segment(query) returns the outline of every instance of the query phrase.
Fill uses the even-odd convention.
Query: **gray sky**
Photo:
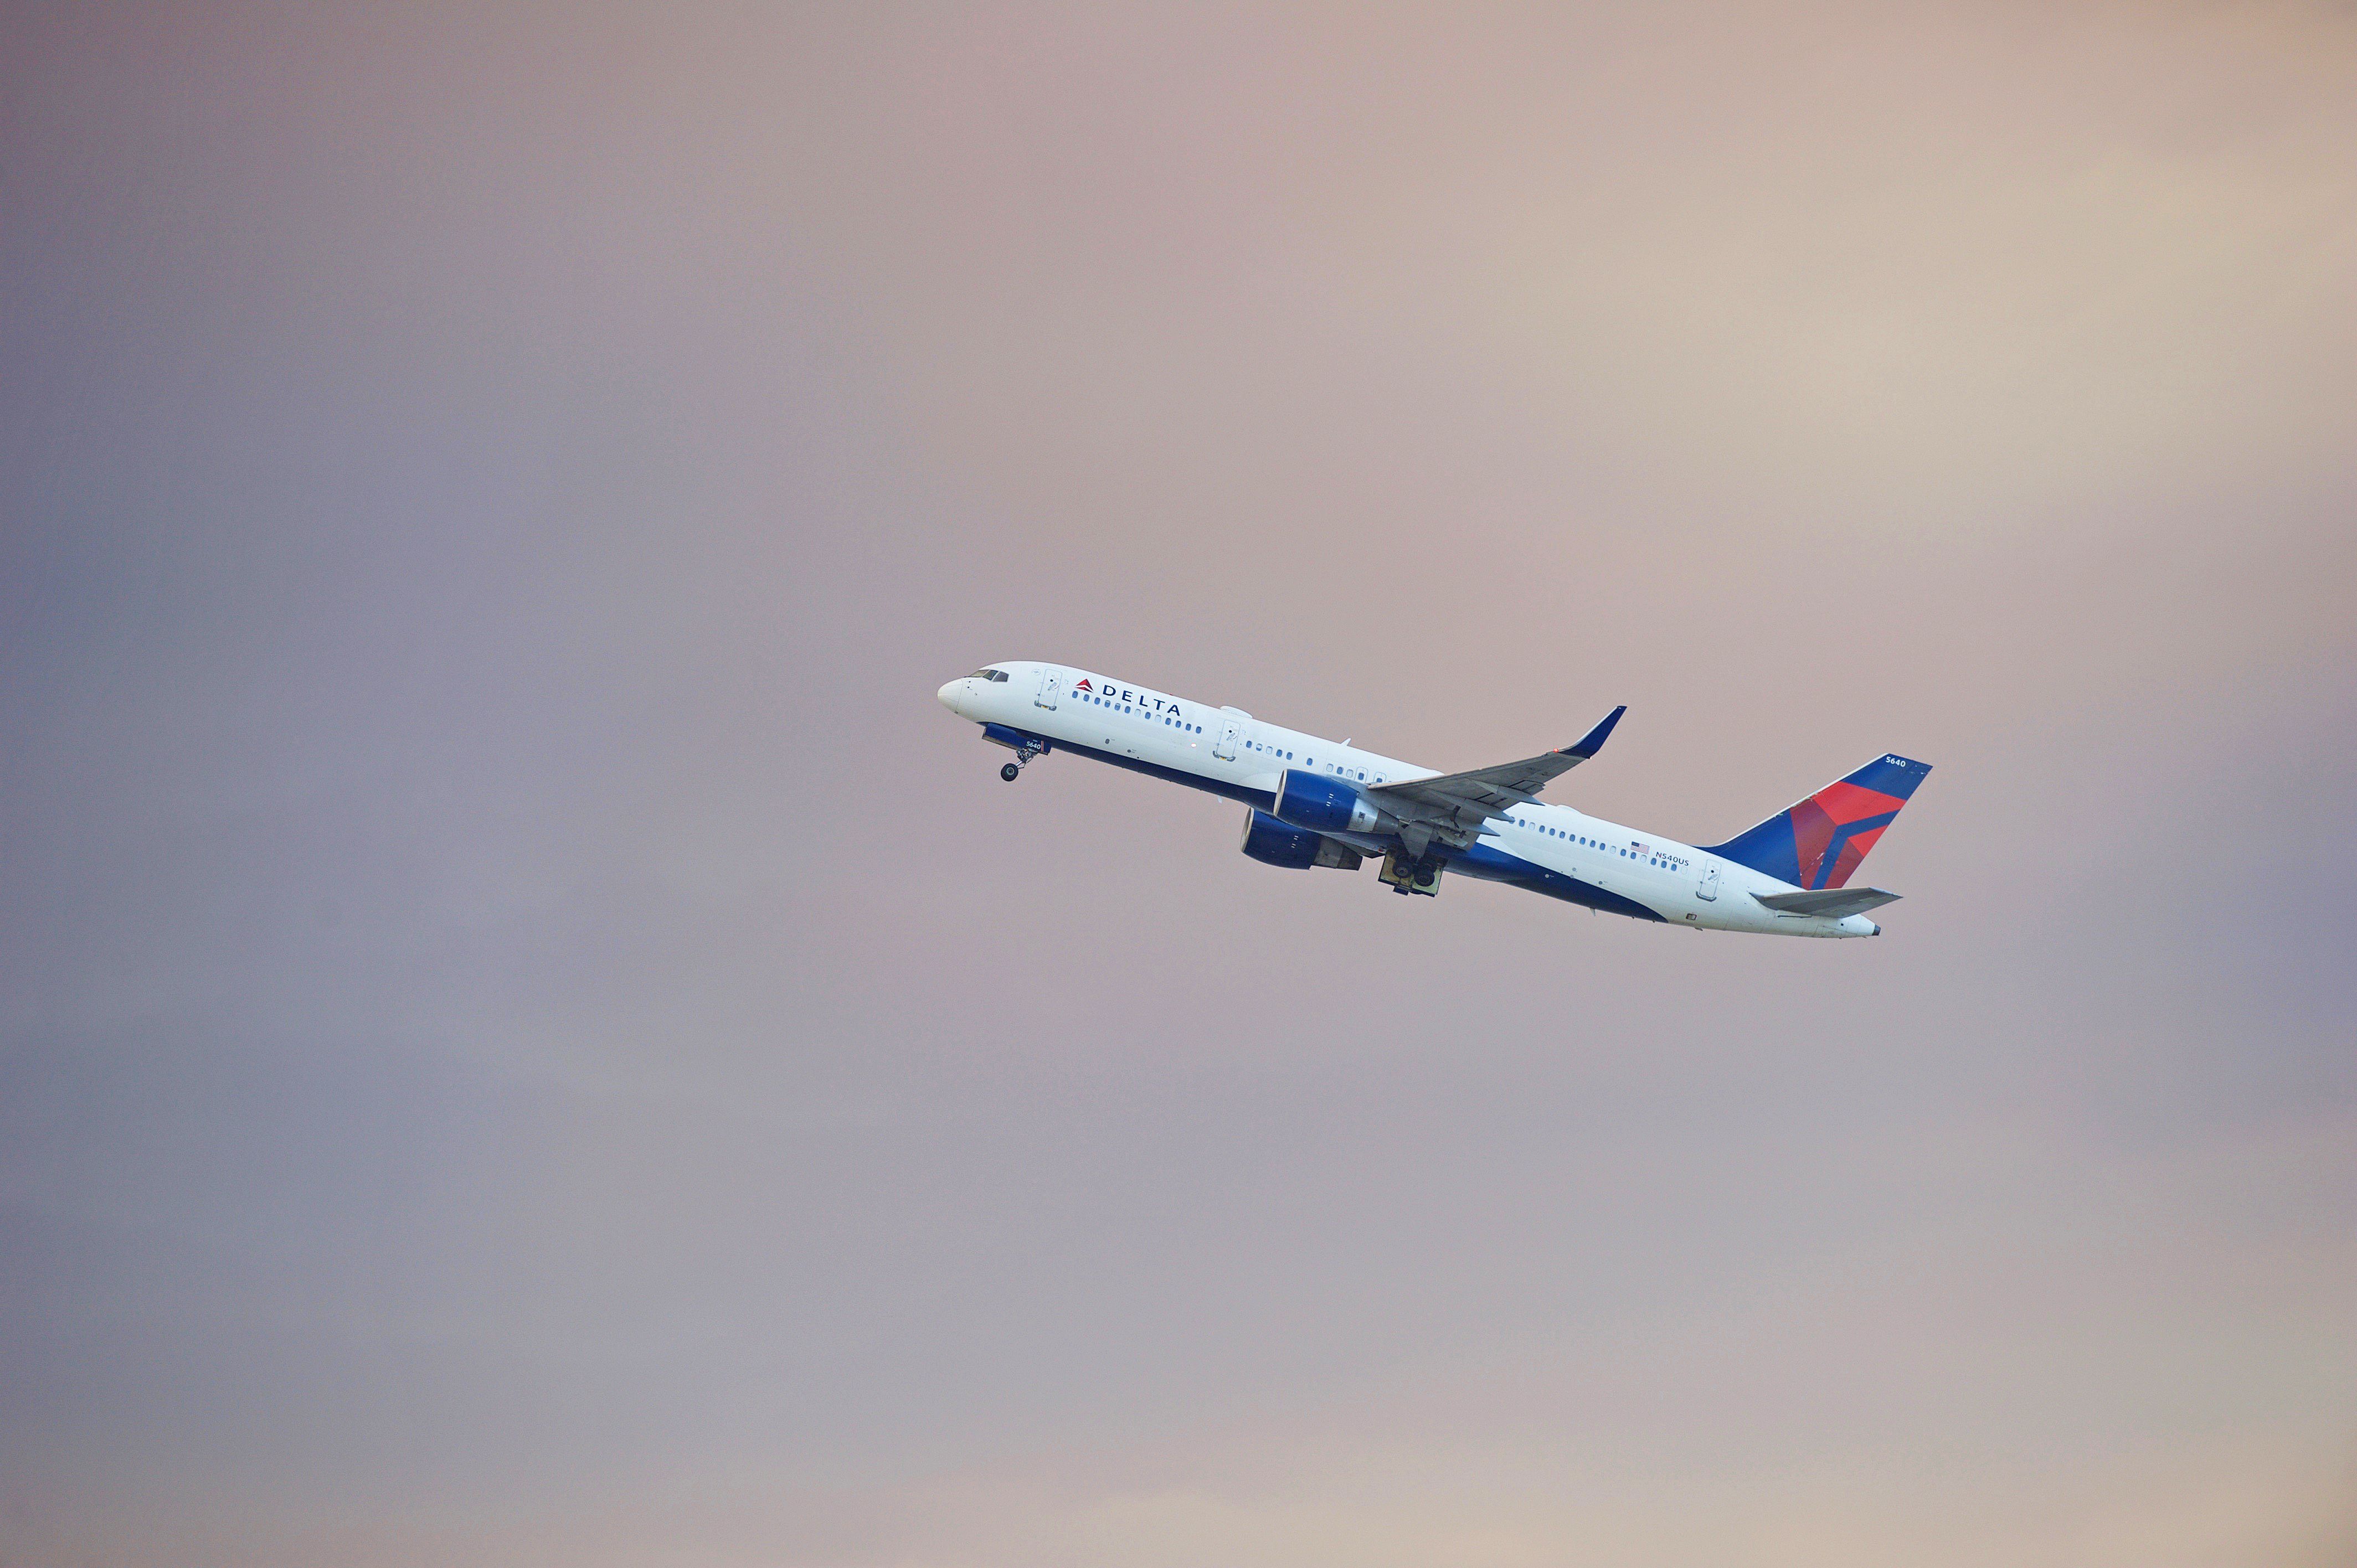
[[[2357,24],[2346,7],[1996,5],[1340,9],[39,7],[0,48],[0,1549],[14,1563],[953,1565],[2347,1564],[2357,1553]],[[1644,929],[1479,885],[1428,901],[1243,860],[1235,807],[1052,757],[1013,789],[933,688],[994,658],[1059,658],[1450,768],[1559,746],[1619,701],[1632,713],[1562,799],[1682,839],[1717,839],[1888,748],[1937,766],[1867,870],[1902,894],[1878,943],[1778,943]]]

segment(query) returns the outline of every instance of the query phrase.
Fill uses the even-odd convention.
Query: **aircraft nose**
[[[944,683],[937,692],[937,698],[944,706],[963,716],[962,702],[964,697],[967,682],[962,678]]]

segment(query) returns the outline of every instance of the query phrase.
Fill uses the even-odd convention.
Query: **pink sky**
[[[813,8],[49,7],[14,21],[0,63],[0,1560],[34,1563],[1448,1564],[2237,1564],[2321,1568],[2357,1545],[2357,1063],[2351,1038],[2357,794],[2357,25],[2344,7]],[[1718,838],[1886,749],[1937,768],[1867,868],[1903,895],[1878,943],[1768,943],[1641,929],[1480,886],[1427,901],[1243,861],[1232,806],[1053,757],[1012,788],[932,691],[983,660],[1060,659],[1448,768],[1527,756],[1631,703],[1609,749],[1553,794],[1681,839]]]

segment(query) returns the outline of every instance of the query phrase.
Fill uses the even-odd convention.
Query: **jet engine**
[[[1243,854],[1262,863],[1286,868],[1306,868],[1318,866],[1357,871],[1361,864],[1361,855],[1348,846],[1315,832],[1293,827],[1256,809],[1249,811],[1241,845]]]
[[[1282,774],[1274,802],[1274,816],[1290,825],[1317,832],[1372,832],[1380,821],[1379,813],[1356,787],[1341,779],[1298,769],[1287,769]]]

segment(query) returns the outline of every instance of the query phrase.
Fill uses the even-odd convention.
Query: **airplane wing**
[[[1369,787],[1367,794],[1380,808],[1405,823],[1425,823],[1452,841],[1468,843],[1483,821],[1533,800],[1547,782],[1596,754],[1626,710],[1625,704],[1619,706],[1572,746],[1514,762],[1463,772]]]
[[[1897,900],[1900,896],[1876,888],[1837,888],[1753,895],[1759,903],[1781,913],[1827,918],[1840,918],[1860,913]]]

